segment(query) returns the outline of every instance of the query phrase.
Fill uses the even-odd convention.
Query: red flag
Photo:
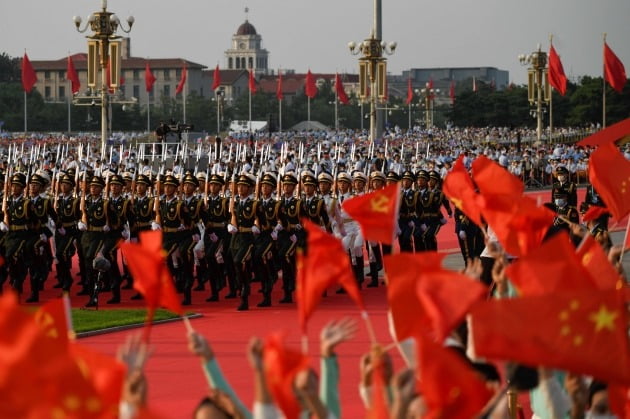
[[[69,298],[66,296],[55,299],[49,301],[40,307],[35,313],[35,320],[40,326],[44,335],[57,345],[64,350],[67,348],[69,336],[73,333],[71,323],[70,305]]]
[[[613,266],[608,259],[607,255],[599,244],[591,234],[587,234],[580,245],[576,252],[576,256],[580,261],[583,267],[589,272],[592,279],[600,290],[608,290],[619,289],[623,287],[623,278]]]
[[[282,101],[284,97],[283,95],[282,78],[282,74],[279,70],[278,73],[278,75],[276,92],[276,96],[279,101]]]
[[[385,383],[384,372],[384,367],[385,369],[383,358],[377,354],[373,352],[373,368],[371,378],[372,376],[372,396],[370,405],[368,409],[367,416],[368,419],[389,419],[390,417],[386,393],[388,385]]]
[[[213,80],[212,89],[213,91],[220,87],[221,83],[221,81],[219,65],[217,64],[214,71],[213,76]]]
[[[538,248],[533,250],[525,256],[520,258],[506,269],[506,274],[522,296],[539,296],[559,292],[574,290],[587,291],[596,289],[595,283],[576,255],[573,246],[567,233],[562,232],[555,235],[544,243]]]
[[[150,62],[146,61],[145,66],[145,88],[147,92],[151,92],[153,89],[154,84],[156,80],[156,78],[153,74],[150,68],[149,63]]]
[[[426,418],[432,418],[467,419],[477,417],[481,411],[492,397],[493,393],[463,359],[451,349],[442,347],[422,337],[418,346],[418,365],[420,376],[420,390],[427,407]]]
[[[301,408],[295,395],[293,383],[296,375],[298,372],[308,367],[308,359],[300,352],[286,347],[284,341],[284,334],[279,332],[268,335],[264,342],[263,358],[265,377],[271,393],[277,405],[282,411],[287,419],[298,419]]]
[[[305,254],[298,253],[297,260],[297,290],[296,295],[298,310],[298,316],[302,331],[306,332],[306,324],[319,302],[324,291],[330,286],[338,283],[345,289],[361,310],[365,310],[364,304],[351,268],[347,253],[338,239],[322,230],[318,225],[304,219],[304,227],[307,233],[307,249]]]
[[[71,90],[73,94],[79,93],[80,87],[80,80],[72,60],[71,56],[68,56],[67,65],[67,79],[71,81]]]
[[[317,95],[318,90],[316,85],[315,80],[310,70],[309,68],[305,80],[305,92],[306,96],[312,99],[313,98]]]
[[[460,156],[453,166],[452,170],[448,173],[444,181],[443,188],[444,193],[454,205],[467,215],[469,219],[479,226],[482,226],[481,209],[477,204],[477,194],[473,183],[463,163],[463,156]]]
[[[349,99],[344,89],[342,81],[338,73],[336,73],[335,78],[335,90],[339,101],[343,104],[347,104],[349,103]]]
[[[175,93],[175,94],[179,94],[183,92],[185,85],[187,77],[187,67],[185,62],[182,69],[181,78],[176,88]]]
[[[620,220],[630,212],[630,162],[624,158],[615,145],[611,143],[607,143],[598,147],[596,151],[591,154],[589,161],[589,180],[601,196],[610,212],[615,219]]]
[[[476,355],[496,359],[506,359],[521,363],[563,369],[581,374],[591,375],[599,379],[624,384],[630,383],[630,353],[626,328],[628,324],[625,293],[618,291],[575,291],[532,297],[527,297],[478,303],[472,310],[471,332]]]
[[[614,90],[620,93],[622,92],[627,80],[625,69],[623,64],[621,61],[609,47],[605,41],[604,43],[604,72],[605,78]]]
[[[556,89],[563,97],[566,93],[567,79],[560,58],[556,52],[555,48],[551,44],[549,54],[549,71],[548,69],[549,82],[554,89]]]
[[[623,120],[593,134],[576,143],[576,146],[597,146],[608,143],[614,143],[630,133],[630,118]]]
[[[351,217],[361,225],[361,229],[366,240],[378,241],[387,244],[392,244],[394,239],[397,225],[397,219],[400,197],[400,187],[398,183],[394,183],[382,189],[347,200],[343,202],[342,207]]]
[[[455,82],[456,81],[452,80],[450,86],[449,92],[449,96],[451,100],[451,104],[454,104],[455,102]]]
[[[429,93],[429,97],[431,101],[432,100],[436,97],[435,96],[432,90],[434,87],[434,83],[432,79],[432,77],[430,77],[429,81],[427,84],[427,93]]]
[[[253,71],[250,68],[248,78],[248,83],[249,91],[250,91],[252,95],[256,93],[257,89],[256,83]]]
[[[516,197],[522,195],[524,188],[523,182],[517,177],[495,162],[480,154],[472,163],[472,176],[482,195],[495,195],[497,194],[508,195]]]
[[[162,249],[162,233],[158,231],[149,231],[140,233],[140,243],[121,243],[120,246],[130,271],[134,278],[134,288],[144,296],[148,308],[147,323],[150,323],[156,308],[162,306],[182,316],[183,311],[173,285],[172,279],[166,265],[164,253]]]
[[[21,65],[21,74],[22,84],[23,88],[26,93],[30,93],[38,80],[37,79],[36,73],[25,51]]]
[[[585,213],[584,213],[583,217],[583,221],[586,222],[595,220],[599,218],[604,215],[609,214],[609,212],[605,207],[601,207],[596,205],[591,205]]]
[[[407,93],[406,104],[409,105],[413,100],[413,93],[411,80],[412,79],[408,78],[407,89]]]
[[[611,411],[620,419],[630,419],[630,386],[623,386],[612,383],[608,383],[608,397]]]

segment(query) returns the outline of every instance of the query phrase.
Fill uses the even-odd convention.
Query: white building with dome
[[[256,75],[268,74],[268,59],[269,53],[262,45],[262,37],[257,32],[254,26],[246,19],[238,28],[236,32],[232,37],[232,44],[231,48],[225,51],[226,62],[228,70],[246,70],[253,69]]]

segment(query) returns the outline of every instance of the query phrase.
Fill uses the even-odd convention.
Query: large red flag
[[[151,92],[153,89],[154,83],[156,82],[156,78],[152,72],[150,68],[149,63],[150,62],[146,61],[145,66],[145,86],[146,92]]]
[[[248,83],[249,91],[250,91],[252,95],[256,93],[257,90],[256,81],[255,79],[253,70],[250,69],[249,71],[248,78]]]
[[[282,101],[284,97],[283,94],[282,78],[282,74],[280,70],[278,72],[278,76],[276,92],[276,98],[280,101]]]
[[[73,332],[71,322],[70,306],[69,297],[63,295],[63,297],[51,300],[41,306],[35,313],[35,320],[40,326],[44,335],[49,338],[53,344],[57,345],[62,349],[67,348],[68,340]]]
[[[576,252],[576,256],[580,261],[583,267],[589,272],[592,279],[600,290],[609,290],[622,288],[623,284],[623,279],[619,273],[610,262],[607,255],[601,246],[591,234],[587,234],[578,248]]]
[[[298,419],[301,408],[295,395],[293,382],[297,373],[302,370],[308,367],[308,359],[299,351],[286,347],[284,340],[284,333],[276,332],[269,335],[264,341],[263,358],[265,377],[271,393],[277,405],[282,411],[287,419]]]
[[[627,80],[625,69],[623,64],[621,61],[607,44],[608,43],[604,42],[604,72],[605,78],[614,90],[620,93],[622,92]]]
[[[213,76],[213,80],[212,89],[213,91],[220,87],[221,83],[221,81],[219,65],[217,64],[214,70]]]
[[[593,134],[576,143],[576,146],[597,146],[608,143],[614,143],[629,134],[630,134],[630,117],[623,120]]]
[[[448,173],[444,181],[443,188],[444,193],[454,205],[467,215],[469,219],[473,221],[477,226],[482,226],[481,208],[477,204],[477,194],[473,183],[463,163],[463,156],[460,156],[453,166],[452,170]]]
[[[71,90],[73,94],[79,93],[80,88],[80,80],[76,70],[73,62],[71,56],[68,56],[67,65],[67,79],[71,81]]]
[[[413,92],[412,87],[411,78],[408,78],[407,89],[407,93],[406,104],[409,105],[413,100]]]
[[[306,96],[312,99],[313,98],[317,95],[318,90],[316,85],[315,80],[310,70],[309,68],[305,80],[305,92]]]
[[[427,406],[428,411],[424,417],[432,419],[442,418],[457,419],[467,419],[476,417],[492,397],[493,393],[463,359],[451,349],[442,347],[422,336],[418,346],[418,366],[420,377],[419,389]]]
[[[471,333],[476,354],[486,358],[510,360],[528,365],[563,369],[581,374],[591,375],[599,379],[624,384],[630,383],[630,351],[627,332],[628,319],[624,291],[591,291],[564,292],[534,297],[525,297],[479,303],[471,310]]]
[[[549,54],[549,70],[548,74],[549,78],[549,82],[563,97],[566,93],[567,79],[560,58],[556,52],[555,48],[551,44]]]
[[[324,291],[330,286],[339,283],[360,308],[361,310],[365,309],[362,298],[350,265],[350,261],[340,241],[332,235],[328,234],[315,224],[304,219],[304,227],[307,233],[306,254],[298,253],[297,260],[297,288],[296,295],[299,321],[302,331],[306,332],[306,324],[319,302]]]
[[[620,220],[630,212],[630,162],[626,160],[613,143],[608,143],[598,147],[596,151],[591,154],[589,161],[589,179],[602,198],[610,212],[615,219]]]
[[[26,93],[30,93],[34,86],[38,80],[37,79],[36,73],[25,51],[21,65],[21,76],[23,88]]]
[[[185,62],[182,69],[181,77],[175,91],[175,94],[179,94],[183,92],[186,83],[187,77],[187,66]]]
[[[449,96],[451,100],[451,104],[454,104],[456,95],[455,94],[455,82],[456,81],[452,80],[450,85],[449,92]]]
[[[499,194],[503,195],[518,196],[522,195],[524,188],[523,182],[517,177],[495,162],[482,155],[474,160],[472,164],[472,176],[475,183],[483,195],[495,195]]]
[[[597,219],[604,215],[610,214],[609,213],[609,211],[604,207],[599,206],[595,205],[591,205],[588,209],[584,214],[582,218],[585,223],[589,221],[592,221]]]
[[[335,78],[335,90],[339,101],[343,104],[347,104],[349,103],[349,99],[344,89],[342,81],[338,73],[336,73]]]
[[[387,244],[392,244],[394,239],[397,225],[397,219],[400,196],[400,187],[398,183],[394,183],[382,189],[366,194],[349,199],[343,202],[342,207],[352,218],[360,224],[364,236],[366,240],[378,241]]]

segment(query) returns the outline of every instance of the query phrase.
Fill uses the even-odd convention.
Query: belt
[[[103,227],[89,227],[88,226],[87,231],[92,232],[104,232]]]
[[[238,231],[242,233],[247,233],[252,232],[252,228],[238,227]]]
[[[426,217],[438,217],[439,214],[437,213],[423,213],[423,216]]]
[[[10,227],[9,225],[9,231],[24,231],[28,229],[28,226],[24,225],[19,226],[15,226],[11,225]]]
[[[296,229],[297,226],[300,226],[300,224],[288,224],[288,230],[290,231]]]
[[[410,213],[408,214],[400,214],[400,218],[410,218],[418,216],[415,214],[417,213]]]
[[[204,226],[207,228],[223,228],[226,226],[225,223],[219,222],[209,222]]]
[[[135,225],[135,227],[147,227],[151,225],[151,222],[136,222]]]
[[[67,228],[76,227],[77,225],[77,223],[75,222],[70,222],[66,223],[62,223],[62,227]]]
[[[161,230],[165,233],[174,233],[179,231],[179,228],[173,228],[165,227]]]

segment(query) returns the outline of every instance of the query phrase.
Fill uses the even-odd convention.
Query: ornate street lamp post
[[[517,57],[522,65],[531,65],[528,69],[528,99],[531,105],[536,105],[536,108],[532,110],[532,114],[537,118],[537,141],[540,142],[542,137],[542,119],[544,111],[543,106],[543,102],[549,102],[551,97],[551,93],[548,80],[548,69],[546,68],[547,60],[547,53],[541,50],[541,45],[538,43],[538,49],[530,54],[521,54]]]

